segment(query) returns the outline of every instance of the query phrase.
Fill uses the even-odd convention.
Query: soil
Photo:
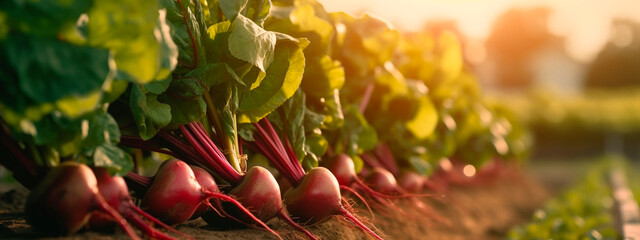
[[[453,186],[446,192],[438,195],[440,197],[425,197],[421,198],[425,208],[416,208],[416,201],[406,200],[395,200],[395,206],[378,207],[375,211],[375,218],[371,218],[367,210],[358,204],[356,208],[360,216],[366,217],[378,227],[385,239],[504,239],[506,233],[514,226],[528,221],[532,213],[544,204],[548,194],[540,182],[520,171],[517,171],[489,182],[473,184]],[[15,188],[2,194],[0,200],[0,239],[55,239],[60,240],[83,239],[128,239],[121,231],[108,234],[85,231],[68,237],[54,237],[38,232],[27,224],[23,217],[23,207],[28,191],[23,188]],[[198,239],[278,239],[265,231],[254,229],[245,229],[225,230],[210,226],[200,219],[179,225],[177,229]],[[346,240],[371,239],[339,216],[330,221],[307,228],[315,235],[322,239],[330,240],[337,239]],[[297,232],[280,220],[274,219],[267,223],[285,239],[306,239],[303,235]],[[429,217],[422,212],[427,207],[434,216]]]

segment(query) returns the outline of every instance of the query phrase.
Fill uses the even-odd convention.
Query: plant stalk
[[[223,149],[223,153],[231,165],[238,173],[243,174],[246,170],[246,165],[239,156],[239,152],[237,138],[237,131],[234,131],[233,136],[226,135],[223,127],[223,123],[218,110],[213,101],[210,94],[203,94],[203,97],[206,103],[207,107],[207,115],[209,122],[216,130],[218,141],[222,145]],[[234,115],[233,128],[235,130],[237,130],[237,125]]]

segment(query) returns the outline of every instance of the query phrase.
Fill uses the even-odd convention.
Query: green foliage
[[[343,13],[332,13],[331,17],[338,30],[338,36],[336,36],[336,56],[342,62],[345,67],[345,71],[347,76],[359,79],[366,77],[369,74],[378,66],[382,65],[392,58],[400,36],[399,32],[389,26],[387,22],[369,15],[365,15],[360,18],[354,18]]]
[[[340,62],[332,59],[326,55],[322,55],[318,60],[307,60],[307,65],[301,87],[307,93],[316,98],[331,96],[335,90],[341,89],[345,81],[344,70]]]
[[[266,30],[262,26],[268,17],[271,6],[271,1],[253,0],[231,1],[178,1],[164,0],[161,5],[167,9],[167,22],[171,27],[171,37],[176,44],[178,51],[178,65],[168,78],[164,78],[161,84],[139,86],[131,90],[129,101],[140,136],[144,139],[152,138],[161,129],[171,130],[182,124],[198,121],[204,121],[205,125],[215,128],[221,148],[236,170],[242,171],[239,155],[237,123],[256,122],[270,113],[292,96],[299,87],[304,70],[305,57],[302,50],[308,45],[307,39],[296,39],[284,34]]]
[[[586,175],[583,180],[560,196],[549,201],[542,209],[535,212],[531,223],[513,229],[508,235],[508,239],[619,239],[617,232],[613,227],[611,209],[613,202],[611,189],[608,183],[607,178],[611,168],[609,160],[605,158],[601,163],[594,166]]]
[[[182,1],[183,5],[179,5],[177,1],[169,0],[162,0],[161,6],[167,10],[166,18],[167,24],[171,29],[170,33],[171,37],[177,48],[178,52],[178,56],[177,61],[180,65],[174,70],[173,74],[187,72],[194,68],[199,64],[198,60],[203,59],[205,52],[200,50],[203,48],[202,37],[205,25],[204,27],[201,21],[197,20],[197,12],[194,10],[200,10],[200,8],[192,8],[188,5],[189,1]]]
[[[609,91],[605,90],[591,90],[575,95],[563,95],[552,92],[537,90],[522,95],[504,94],[498,94],[491,97],[494,102],[500,101],[526,125],[539,129],[545,129],[550,132],[558,132],[565,133],[569,132],[600,131],[622,133],[634,133],[640,131],[640,96],[640,90],[636,88],[628,88],[624,90]],[[501,101],[506,98],[509,101]]]
[[[236,18],[242,9],[246,6],[249,1],[250,0],[238,0],[240,1],[232,0],[219,0],[220,10],[221,8],[223,13],[227,18],[232,20]]]
[[[0,41],[0,54],[2,58],[0,83],[5,86],[0,92],[0,114],[10,128],[16,140],[21,142],[25,152],[31,152],[36,164],[54,167],[62,159],[71,159],[93,165],[106,167],[114,174],[124,174],[132,169],[133,164],[129,155],[116,146],[120,137],[119,125],[106,110],[127,88],[127,81],[138,83],[148,83],[149,89],[156,90],[163,87],[152,81],[166,78],[175,66],[177,54],[175,43],[169,38],[169,29],[164,20],[164,13],[154,1],[125,1],[121,2],[105,1],[4,1],[0,6],[0,12],[9,14],[10,19],[5,26],[7,34]]]
[[[417,112],[413,118],[406,123],[407,128],[415,137],[419,139],[423,139],[431,135],[436,125],[438,116],[435,108],[429,99],[424,96],[416,101],[418,101],[419,108]]]
[[[268,0],[219,0],[219,5],[222,12],[227,19],[234,20],[237,16],[242,16],[254,21],[258,25],[262,27],[262,25],[269,14],[271,6],[271,2]],[[214,3],[211,3],[210,6],[215,5]]]
[[[395,66],[408,78],[421,80],[427,82],[431,82],[436,78],[437,68],[436,66],[437,62],[436,41],[435,37],[427,33],[418,32],[414,33],[404,33],[398,44],[398,51],[396,51],[392,60]]]
[[[90,95],[100,91],[104,84],[109,84],[109,54],[107,50],[71,44],[52,38],[30,37],[21,33],[14,33],[0,43],[0,53],[6,64],[2,64],[2,78],[0,82],[4,87],[0,98],[6,107],[19,116],[7,115],[6,120],[11,125],[17,125],[19,121],[25,118],[31,121],[37,121],[41,117],[53,111],[55,107],[46,107],[46,105],[55,105],[59,102],[64,106],[68,101],[83,102],[77,110],[90,111],[98,107],[98,98]],[[74,117],[83,113],[64,107],[69,116]],[[69,68],[67,63],[83,63]]]
[[[109,168],[112,173],[123,174],[132,169],[131,157],[117,146],[121,134],[151,139],[160,131],[171,131],[183,124],[200,121],[217,137],[214,141],[220,146],[233,167],[240,173],[245,165],[239,153],[238,134],[251,142],[254,123],[267,116],[293,148],[296,155],[307,170],[316,166],[332,143],[335,152],[344,152],[352,156],[358,170],[365,165],[359,155],[374,149],[379,140],[390,147],[402,167],[412,168],[423,174],[430,174],[439,158],[454,156],[478,166],[492,157],[519,158],[527,152],[526,133],[505,109],[483,102],[477,81],[463,60],[461,43],[453,33],[446,32],[433,36],[427,33],[403,35],[384,21],[368,15],[356,18],[343,13],[327,13],[319,2],[312,0],[275,0],[274,5],[268,0],[212,0],[26,1],[8,0],[0,3],[0,76],[0,114],[25,151],[38,152],[35,162],[42,165],[54,165],[62,159],[71,159]]]
[[[272,15],[265,24],[266,28],[272,31],[282,32],[298,38],[306,38],[310,40],[311,44],[305,51],[305,55],[311,59],[320,57],[327,53],[329,45],[334,34],[334,28],[326,12],[320,4],[314,1],[297,0],[292,3],[292,6],[282,6],[274,7]]]
[[[176,47],[169,35],[169,28],[165,23],[165,10],[159,11],[159,6],[156,1],[138,0],[115,0],[113,1],[97,1],[92,9],[87,13],[89,20],[86,26],[87,35],[86,37],[88,45],[110,49],[118,71],[126,72],[131,81],[142,84],[155,80],[166,78],[175,67],[177,54]]]
[[[265,26],[269,30],[282,32],[295,37],[308,39],[310,43],[304,50],[305,62],[304,74],[301,83],[301,87],[308,99],[307,106],[314,114],[315,119],[323,119],[320,128],[328,130],[336,129],[343,125],[344,117],[342,113],[339,91],[345,82],[344,70],[340,62],[332,58],[329,52],[334,33],[334,28],[328,14],[320,3],[313,1],[297,0],[295,1],[276,1],[272,16],[266,21]]]
[[[269,119],[276,129],[279,129],[290,143],[293,149],[295,154],[298,159],[303,159],[306,155],[304,144],[305,140],[304,118],[306,109],[305,106],[305,97],[303,92],[299,90],[281,106],[279,107],[277,111],[269,115]]]
[[[228,42],[228,47],[230,52],[235,58],[246,61],[257,67],[264,72],[274,59],[274,53],[277,38],[275,33],[266,31],[249,19],[239,14],[235,19],[232,24]]]
[[[462,72],[464,65],[461,45],[457,37],[453,33],[449,32],[445,32],[440,35],[438,39],[436,52],[438,56],[437,62],[439,63],[437,66],[442,78],[446,80],[455,78]]]
[[[7,13],[8,24],[11,28],[29,35],[42,36],[54,36],[60,32],[67,28],[73,27],[81,14],[85,13],[92,8],[94,1],[79,0],[63,1],[32,1],[9,0],[0,2],[0,12]]]
[[[239,105],[238,112],[241,114],[238,119],[239,122],[256,122],[275,109],[293,95],[299,87],[304,69],[304,56],[302,50],[308,43],[305,39],[299,40],[285,38],[278,41],[273,64],[267,70],[266,75],[260,86],[244,94]]]
[[[134,119],[137,125],[141,137],[146,140],[152,137],[161,129],[169,124],[172,118],[170,105],[162,103],[157,100],[158,96],[140,85],[136,85],[131,88],[130,104]]]
[[[355,106],[349,105],[344,107],[345,119],[345,123],[341,128],[337,130],[336,135],[333,139],[335,141],[339,144],[337,150],[340,150],[345,153],[351,156],[356,156],[373,149],[378,141],[378,137],[375,129],[371,126],[369,124],[365,118]],[[340,147],[344,147],[342,151]]]

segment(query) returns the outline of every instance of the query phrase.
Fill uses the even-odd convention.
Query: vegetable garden
[[[521,171],[521,162],[528,156],[532,142],[529,132],[502,103],[486,100],[470,66],[464,60],[461,43],[453,32],[400,32],[381,19],[367,15],[356,17],[343,13],[329,13],[316,0],[199,0],[29,1],[9,0],[0,2],[0,138],[0,163],[27,192],[15,213],[3,219],[1,233],[13,238],[67,236],[86,238],[223,239],[322,239],[444,238],[453,236],[504,237],[513,225],[480,225],[484,221],[523,223],[544,200],[545,192]],[[495,215],[500,209],[511,213]]]

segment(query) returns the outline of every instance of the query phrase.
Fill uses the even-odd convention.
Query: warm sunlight
[[[0,0],[0,181],[0,239],[204,239],[208,240],[307,239],[640,239],[640,73],[640,0],[110,0]]]
[[[353,14],[368,12],[388,20],[398,28],[409,30],[415,30],[421,28],[425,21],[441,19],[451,19],[456,20],[461,31],[471,38],[476,39],[485,39],[488,34],[495,19],[498,15],[513,7],[528,7],[545,6],[552,9],[549,25],[550,29],[553,33],[566,36],[567,51],[575,58],[581,61],[587,61],[591,60],[609,37],[609,28],[611,20],[616,17],[623,17],[640,20],[640,14],[636,14],[640,6],[640,1],[628,0],[603,1],[595,0],[565,0],[561,1],[545,0],[529,0],[521,1],[499,0],[352,0],[348,1],[338,0],[319,0],[324,4],[328,11],[343,11]]]

